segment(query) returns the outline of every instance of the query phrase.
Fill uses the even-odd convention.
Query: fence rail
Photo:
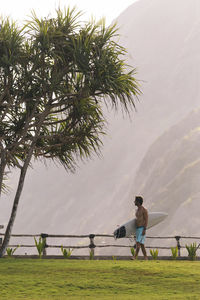
[[[89,244],[87,245],[62,245],[63,248],[84,249],[90,249],[91,252],[94,256],[95,252],[95,248],[106,248],[110,247],[117,248],[128,248],[132,247],[130,245],[118,244],[95,244],[95,238],[114,238],[114,236],[113,235],[105,234],[99,234],[77,235],[72,235],[54,234],[50,234],[42,233],[40,234],[12,234],[11,237],[18,238],[25,238],[30,237],[28,238],[35,237],[35,238],[40,237],[45,242],[45,246],[43,252],[43,256],[47,255],[47,249],[50,248],[61,248],[61,245],[48,244],[47,242],[47,238],[49,243],[49,239],[54,238],[66,238],[75,239],[73,238],[83,239],[88,238],[89,240]],[[180,258],[181,254],[181,249],[183,249],[186,247],[181,245],[181,240],[186,239],[199,240],[200,242],[200,237],[194,236],[180,236],[176,235],[178,236],[148,236],[145,238],[150,239],[156,240],[165,239],[175,239],[177,247],[178,247],[178,255]],[[146,246],[146,248],[166,249],[167,250],[171,249],[171,247],[167,246]],[[35,244],[21,244],[20,243],[20,248],[36,248]],[[3,239],[4,233],[0,233],[1,238],[0,239],[0,244],[2,243]],[[17,247],[19,244],[17,245],[12,244],[14,245],[9,245],[10,249],[12,247]],[[135,238],[131,236],[132,240]]]

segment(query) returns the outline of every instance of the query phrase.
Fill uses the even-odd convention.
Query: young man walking
[[[146,208],[142,205],[143,203],[143,198],[140,196],[136,196],[135,198],[135,202],[134,202],[138,209],[137,208],[136,215],[136,250],[135,255],[130,259],[136,259],[140,250],[140,247],[144,256],[145,261],[146,260],[148,259],[146,251],[144,244],[146,235],[146,230],[148,223],[148,212]]]

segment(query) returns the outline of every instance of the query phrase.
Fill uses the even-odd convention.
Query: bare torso
[[[136,226],[138,227],[142,226],[147,227],[148,221],[148,214],[147,209],[146,209],[142,206],[138,207],[138,208],[136,212]]]

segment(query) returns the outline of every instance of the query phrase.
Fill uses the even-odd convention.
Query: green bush
[[[94,259],[94,254],[93,250],[90,250],[89,259],[92,260]]]
[[[153,259],[156,260],[158,257],[158,249],[154,250],[150,249],[150,253]]]
[[[68,259],[68,257],[69,259],[72,253],[73,249],[68,248],[68,249],[62,247],[64,246],[61,246],[61,251],[64,257]]]
[[[135,249],[136,248],[132,247],[130,249],[132,256],[135,256]]]
[[[198,248],[195,242],[190,245],[186,245],[186,248],[188,252],[188,256],[189,256],[191,260],[195,260],[196,258],[196,252]]]
[[[19,245],[15,248],[9,248],[9,246],[6,250],[6,252],[8,256],[9,257],[13,256],[14,252],[20,247]]]
[[[172,259],[176,260],[175,259],[177,258],[178,254],[178,247],[177,246],[175,247],[171,247],[172,257]]]
[[[46,244],[46,239],[44,238],[43,240],[41,236],[39,239],[39,240],[38,242],[34,236],[34,238],[36,247],[40,258],[42,257],[42,254],[45,248]]]

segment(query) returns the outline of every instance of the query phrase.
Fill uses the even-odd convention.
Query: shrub
[[[19,245],[15,248],[8,248],[10,247],[6,248],[6,252],[8,256],[9,257],[13,256],[14,252],[20,247]]]
[[[68,249],[62,247],[64,246],[61,246],[61,251],[64,257],[68,259],[68,257],[69,259],[72,253],[73,249],[68,248]]]
[[[90,251],[89,259],[92,260],[94,259],[94,252],[95,251],[91,250]]]
[[[186,248],[188,252],[188,256],[189,256],[191,260],[195,260],[196,258],[196,252],[198,248],[196,244],[197,243],[193,243],[190,245],[186,245]]]
[[[42,237],[40,237],[38,243],[37,241],[35,237],[34,236],[35,243],[39,256],[40,259],[42,256],[43,250],[45,249],[46,243],[46,239],[44,238],[43,240]]]
[[[172,259],[176,260],[175,259],[177,258],[178,254],[178,247],[177,246],[175,247],[171,247],[172,257]]]
[[[158,249],[154,250],[150,249],[150,253],[153,259],[156,260],[158,256]]]
[[[136,248],[132,247],[130,249],[132,256],[135,256],[135,249]]]

